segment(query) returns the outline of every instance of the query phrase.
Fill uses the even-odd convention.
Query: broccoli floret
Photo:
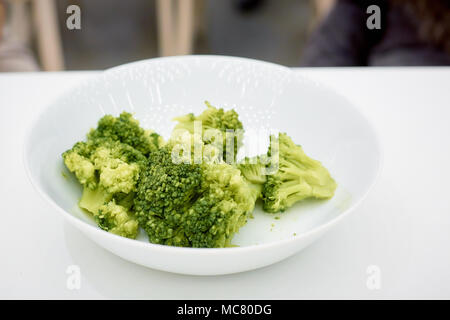
[[[263,209],[267,212],[274,213],[281,212],[292,206],[296,202],[304,199],[311,198],[323,199],[332,197],[336,188],[336,184],[327,170],[319,161],[312,159],[306,155],[301,147],[297,145],[286,134],[282,133],[277,137],[273,136],[269,137],[271,141],[268,154],[252,158],[246,158],[237,165],[250,185],[256,198],[262,197],[263,203]]]
[[[136,238],[138,231],[139,226],[137,221],[131,213],[124,207],[120,205],[116,204],[114,199],[106,204],[102,205],[94,216],[94,218],[100,228],[106,231],[125,237],[132,238]]]
[[[202,188],[203,192],[184,215],[184,229],[187,236],[193,247],[225,247],[230,246],[233,235],[246,223],[249,215],[254,209],[255,201],[252,195],[252,191],[238,169],[231,166],[225,163],[220,164],[206,164],[202,165]]]
[[[193,135],[195,131],[194,129],[196,121],[201,121],[202,138],[206,144],[213,144],[221,149],[223,153],[223,159],[228,163],[232,163],[236,158],[237,152],[242,143],[243,127],[238,115],[235,110],[224,111],[222,108],[218,109],[211,105],[209,102],[205,101],[207,109],[197,116],[192,113],[172,119],[178,122],[174,129],[173,133],[184,132],[181,130],[186,130]],[[221,137],[221,141],[215,141],[218,132]]]
[[[263,209],[268,212],[274,213],[284,211],[298,201],[309,198],[324,199],[331,198],[334,194],[337,185],[326,168],[320,162],[309,157],[305,154],[301,146],[296,145],[286,133],[279,133],[278,140],[278,170],[273,174],[267,175],[267,180],[264,184],[262,193],[263,205]],[[275,155],[276,150],[269,149],[269,156]],[[271,136],[271,140],[277,139],[275,136]]]
[[[92,189],[101,186],[111,193],[121,192],[126,193],[134,191],[141,167],[145,165],[146,157],[138,151],[128,145],[118,142],[112,142],[108,140],[97,139],[78,143],[71,149],[62,154],[64,162],[69,170],[74,173],[79,181],[82,185]]]
[[[128,150],[127,146],[117,143],[112,146],[102,146],[98,147],[91,157],[95,168],[99,174],[98,183],[110,193],[115,193],[119,192],[128,193],[135,190],[135,186],[137,181],[141,165],[145,162],[145,157],[140,158],[138,153],[132,161],[129,160],[130,153],[134,150]]]
[[[127,209],[128,210],[132,210],[132,208],[134,212],[134,202],[135,192],[131,192],[127,194],[123,193],[118,193],[114,194],[114,199],[117,204]]]
[[[149,153],[158,149],[163,142],[160,136],[152,131],[143,129],[139,126],[139,122],[133,118],[131,114],[126,112],[122,112],[119,117],[114,117],[110,115],[105,116],[99,120],[97,128],[88,133],[88,139],[93,141],[106,139],[114,142],[118,141],[122,143],[126,144],[139,151],[144,155],[148,155]]]
[[[97,185],[95,167],[90,158],[87,158],[77,151],[77,145],[71,150],[67,151],[63,154],[64,162],[69,171],[73,172],[81,184],[93,188]]]
[[[104,188],[100,187],[95,187],[97,188],[92,189],[84,185],[82,196],[79,202],[79,207],[88,211],[94,215],[97,214],[99,208],[103,205],[107,203],[112,200],[113,196],[112,194],[107,192]]]
[[[202,121],[202,129],[218,129],[222,131],[225,131],[229,129],[235,130],[243,128],[242,124],[239,120],[239,117],[235,110],[230,110],[226,111],[222,108],[218,109],[213,106],[207,101],[205,101],[206,106],[207,104],[207,109],[198,116],[196,116],[192,113],[182,116],[174,118],[174,120],[180,122],[176,125],[175,129],[183,128],[188,130],[189,132],[193,133],[194,127],[194,121]]]
[[[255,201],[261,197],[264,183],[267,181],[266,170],[265,172],[266,163],[263,158],[265,156],[256,156],[258,157],[249,158],[247,157],[242,160],[237,166],[248,183],[252,190],[252,194]]]
[[[171,154],[172,150],[170,144],[162,148],[157,152],[150,155],[147,169],[141,176],[138,183],[135,201],[136,215],[141,226],[147,232],[150,242],[154,243],[178,246],[201,247],[222,247],[229,246],[233,236],[246,221],[248,214],[253,210],[254,202],[251,198],[251,190],[249,186],[241,175],[239,170],[225,163],[215,164],[173,163]]]
[[[136,238],[139,230],[138,227],[138,223],[131,209],[132,207],[134,194],[125,195],[120,193],[116,194],[110,193],[102,187],[98,187],[93,189],[84,186],[82,196],[79,202],[79,207],[90,212],[100,228],[118,235],[130,238]]]
[[[149,237],[149,241],[153,243],[180,246],[189,246],[189,242],[184,235],[184,233],[179,231],[181,224],[181,208],[193,198],[195,194],[195,190],[199,188],[201,183],[201,177],[200,166],[182,163],[177,164],[172,161],[171,148],[167,145],[158,151],[151,154],[148,161],[147,169],[142,174],[138,182],[137,191],[135,202],[136,215],[141,226],[147,233]]]
[[[127,237],[136,237],[137,229],[130,228],[132,219],[137,226],[137,220],[133,217],[134,206],[133,199],[136,189],[137,181],[141,172],[145,168],[148,154],[158,148],[162,141],[159,135],[144,130],[139,127],[137,120],[133,119],[129,113],[123,113],[117,118],[107,115],[100,120],[97,128],[90,131],[85,142],[77,142],[73,148],[63,153],[64,162],[69,170],[74,173],[79,181],[83,186],[83,194],[79,203],[80,207],[90,212],[99,224],[101,228],[117,234],[121,233]],[[104,227],[108,225],[105,221],[114,221],[114,227]],[[125,213],[129,219],[123,219]],[[133,234],[129,232],[135,230]],[[118,215],[119,211],[123,214]]]

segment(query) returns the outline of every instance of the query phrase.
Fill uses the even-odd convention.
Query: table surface
[[[232,275],[201,277],[179,275],[152,270],[123,260],[96,245],[67,223],[39,197],[26,178],[22,160],[24,131],[35,114],[64,91],[98,72],[83,72],[0,74],[0,166],[1,170],[0,195],[2,204],[0,242],[0,298],[87,299],[119,298],[150,299],[258,299],[375,298],[450,298],[450,142],[450,68],[354,68],[342,69],[325,68],[294,70],[324,83],[347,97],[369,117],[378,131],[384,151],[384,166],[378,182],[364,202],[350,215],[322,238],[298,254],[279,263],[257,270]],[[72,265],[79,266],[81,274],[81,287],[74,290],[67,289],[68,269]]]

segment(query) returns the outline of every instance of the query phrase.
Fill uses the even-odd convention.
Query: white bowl
[[[99,245],[125,259],[151,268],[184,274],[213,275],[240,272],[266,266],[288,257],[301,250],[327,231],[357,206],[366,195],[373,184],[380,169],[380,148],[376,134],[366,118],[344,98],[332,91],[282,66],[248,59],[216,56],[186,56],[154,59],[132,63],[107,70],[97,77],[89,80],[61,97],[42,112],[31,127],[26,139],[24,157],[26,170],[32,183],[43,197],[70,223]],[[211,249],[170,247],[148,243],[144,231],[137,240],[126,239],[101,230],[76,206],[82,189],[63,165],[61,153],[83,138],[90,128],[95,126],[100,117],[106,114],[118,115],[123,110],[133,112],[143,127],[151,128],[167,137],[175,124],[169,119],[188,112],[202,112],[206,99],[216,106],[236,109],[246,129],[275,128],[288,133],[295,142],[302,145],[307,154],[319,160],[327,167],[338,184],[336,195],[329,201],[307,201],[296,205],[284,213],[276,215],[264,213],[258,205],[253,216],[235,237],[233,243],[240,247]]]

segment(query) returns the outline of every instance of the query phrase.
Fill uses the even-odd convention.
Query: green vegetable
[[[140,127],[138,121],[132,117],[131,113],[124,112],[118,117],[114,117],[110,115],[106,115],[99,120],[97,128],[95,130],[91,130],[88,135],[88,140],[96,141],[106,139],[110,141],[119,141],[135,149],[146,156],[152,151],[157,150],[159,146],[163,144],[163,138],[151,130],[145,130]]]
[[[97,214],[95,215],[95,219],[99,226],[102,229],[118,235],[130,238],[135,238],[138,232],[138,228],[139,228],[137,220],[133,217],[125,207],[117,204],[113,200],[101,206],[98,210]]]
[[[172,160],[172,150],[173,146],[169,143],[157,152],[150,155],[147,169],[140,178],[135,199],[136,215],[140,224],[149,236],[149,240],[154,243],[178,246],[201,247],[223,247],[230,246],[233,235],[245,224],[248,216],[252,211],[254,207],[251,188],[242,176],[239,170],[225,163],[205,163],[201,164],[187,163],[175,164]]]
[[[251,188],[252,192],[252,197],[255,201],[262,196],[263,185],[267,180],[266,172],[265,169],[266,165],[261,156],[257,157],[249,158],[247,157],[242,160],[237,166],[240,171],[247,182]]]
[[[235,110],[224,111],[224,109],[218,109],[213,106],[206,100],[207,109],[197,116],[192,113],[172,119],[178,122],[173,131],[176,134],[185,130],[192,134],[200,134],[203,141],[206,145],[211,144],[215,147],[223,152],[223,160],[230,164],[235,161],[238,150],[242,143],[243,127],[238,115]],[[196,132],[195,122],[199,121],[201,132]]]
[[[86,141],[77,142],[73,147],[62,154],[65,165],[76,177],[83,187],[79,207],[90,212],[100,228],[109,232],[129,238],[136,238],[140,227],[147,233],[150,243],[189,247],[230,247],[233,236],[251,217],[257,199],[262,199],[264,211],[274,213],[284,211],[298,201],[309,198],[331,198],[337,186],[328,171],[317,161],[306,156],[301,147],[297,145],[285,134],[271,137],[271,142],[280,142],[271,145],[267,154],[252,158],[246,158],[238,164],[234,162],[241,138],[243,126],[234,110],[217,109],[206,102],[208,108],[198,116],[191,114],[176,118],[178,122],[170,139],[167,143],[155,132],[142,129],[131,114],[124,112],[118,117],[107,115],[100,119],[97,127],[88,133]],[[201,157],[199,162],[195,155],[199,152]],[[179,147],[188,144],[186,150]]]
[[[64,162],[69,171],[73,172],[83,187],[83,194],[79,204],[80,207],[90,212],[101,228],[116,234],[132,238],[136,238],[138,232],[137,221],[134,216],[134,210],[131,197],[136,190],[136,185],[140,174],[146,164],[147,158],[151,151],[156,151],[163,142],[157,134],[146,131],[139,127],[139,123],[128,113],[124,112],[117,118],[108,115],[101,118],[96,129],[92,129],[88,134],[86,141],[76,143],[73,148],[63,153]],[[121,202],[127,203],[122,207]]]
[[[272,143],[267,156],[275,158],[278,152],[278,170],[273,174],[267,175],[267,180],[263,185],[262,197],[264,210],[272,213],[281,212],[292,206],[296,202],[309,198],[324,199],[331,198],[334,194],[337,185],[326,168],[320,162],[309,157],[305,154],[301,146],[296,145],[289,136],[284,133],[280,133],[278,137],[271,136],[271,140],[278,139],[278,146],[277,150],[272,150],[272,145],[277,145]]]

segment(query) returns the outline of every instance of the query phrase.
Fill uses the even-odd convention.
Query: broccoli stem
[[[91,189],[85,186],[83,190],[82,196],[79,202],[79,207],[88,211],[94,215],[97,214],[100,207],[108,202],[112,199],[112,194],[108,193],[104,188],[98,187],[94,189]]]

